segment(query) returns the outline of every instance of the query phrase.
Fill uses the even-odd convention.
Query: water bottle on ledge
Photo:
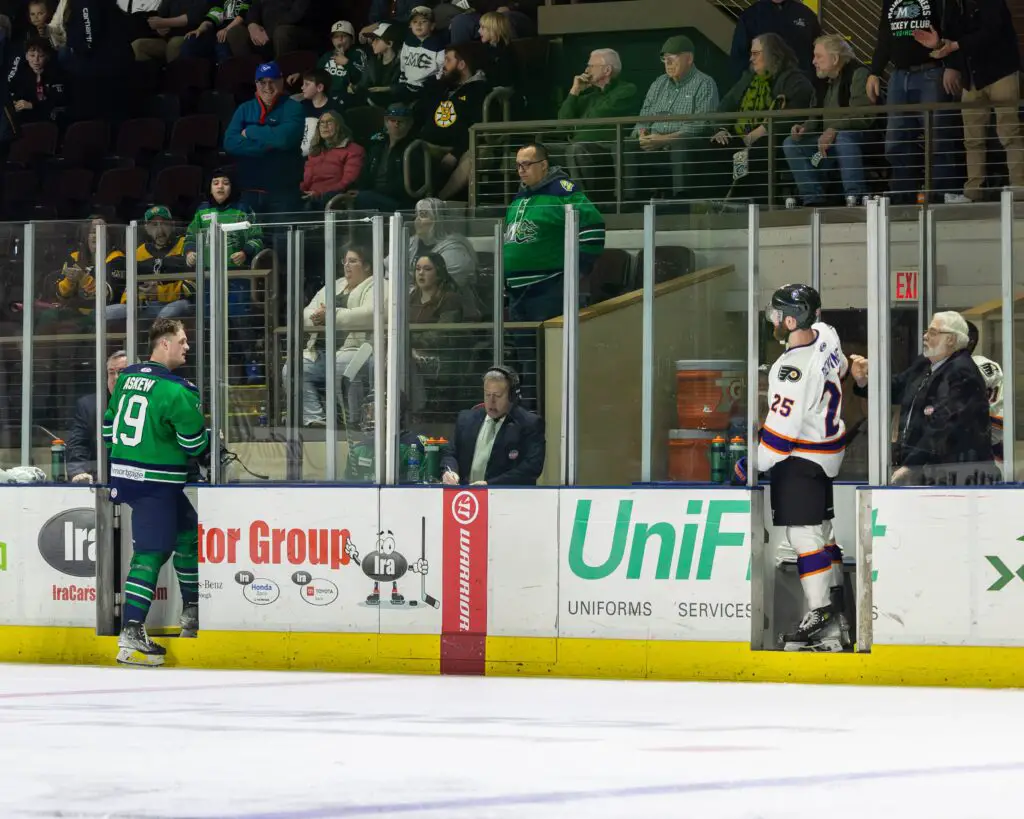
[[[66,464],[66,448],[64,440],[60,439],[54,439],[51,444],[51,480],[56,483],[62,483],[67,481]]]

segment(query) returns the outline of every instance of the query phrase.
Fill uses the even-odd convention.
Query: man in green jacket
[[[639,113],[642,101],[635,85],[621,79],[622,64],[619,55],[613,49],[599,49],[591,53],[585,72],[575,77],[567,97],[559,108],[558,120],[595,119],[630,116]],[[601,188],[612,188],[609,179],[613,172],[612,155],[614,151],[615,129],[611,126],[593,126],[579,125],[571,132],[567,158],[570,176],[589,191],[594,188],[599,179],[604,178]]]
[[[842,109],[872,106],[867,91],[868,68],[858,62],[849,43],[841,35],[829,34],[815,40],[813,61],[818,78],[828,82],[821,117],[814,117],[801,124],[794,124],[783,144],[783,149],[805,206],[825,205],[825,175],[838,164],[844,193],[848,203],[859,203],[868,192],[861,149],[877,119],[874,115],[854,115]]]
[[[579,264],[581,279],[585,280],[597,259],[604,250],[605,230],[602,216],[578,186],[558,167],[550,167],[547,150],[541,144],[528,144],[518,151],[515,164],[522,184],[519,192],[508,208],[505,220],[503,255],[506,288],[509,296],[509,316],[512,321],[540,322],[562,314],[565,259],[565,205],[574,205],[579,213]]]

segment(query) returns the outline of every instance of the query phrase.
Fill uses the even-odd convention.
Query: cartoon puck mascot
[[[375,551],[368,554],[360,561],[358,550],[353,541],[349,540],[345,547],[349,556],[362,570],[366,576],[374,581],[372,593],[365,599],[368,605],[378,606],[380,602],[380,582],[392,582],[390,601],[392,605],[399,606],[405,604],[405,597],[399,592],[398,581],[409,571],[425,576],[429,569],[427,560],[423,557],[411,563],[396,548],[395,539],[391,531],[381,531],[378,535]],[[417,605],[418,601],[410,601],[410,605]]]
[[[972,322],[968,321],[968,350],[983,377],[989,402],[993,453],[998,466],[1002,471],[1003,443],[1003,372],[999,364],[980,354],[975,353],[980,337],[978,327]]]
[[[841,466],[845,445],[845,428],[842,416],[842,383],[849,366],[834,328],[820,321],[821,300],[816,290],[803,284],[784,285],[773,294],[767,313],[775,338],[787,348],[771,368],[768,387],[769,407],[760,435],[757,457],[758,470],[770,471],[771,502],[774,525],[786,528],[787,539],[798,555],[797,564],[807,610],[795,632],[782,635],[780,643],[786,651],[841,652],[849,642],[842,590],[842,552],[835,543],[831,521],[834,516],[832,483]],[[746,482],[747,465],[745,457],[735,464],[736,475]]]

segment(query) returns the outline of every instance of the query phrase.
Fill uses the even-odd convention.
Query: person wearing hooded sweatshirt
[[[305,115],[301,104],[285,95],[282,73],[276,61],[259,65],[255,73],[256,93],[253,99],[243,103],[237,108],[225,133],[223,149],[237,160],[237,181],[245,201],[255,212],[290,212],[299,208],[298,184],[303,174],[303,158],[300,150],[305,124]]]
[[[419,138],[435,147],[440,164],[439,175],[447,181],[440,193],[441,199],[450,199],[467,185],[472,169],[472,157],[469,153],[469,132],[472,126],[483,121],[485,99],[490,88],[481,67],[484,61],[482,46],[476,42],[448,46],[445,51],[444,70],[438,95],[429,109],[429,118],[421,130]]]
[[[413,9],[408,31],[403,42],[400,55],[401,73],[399,83],[391,89],[393,96],[398,99],[412,101],[422,96],[432,81],[440,75],[443,67],[445,52],[445,41],[440,35],[434,32],[434,21],[432,9],[426,6],[418,6]]]
[[[213,171],[210,187],[210,197],[199,206],[186,231],[183,249],[187,266],[194,269],[197,261],[197,249],[200,231],[208,231],[215,214],[219,225],[248,221],[251,225],[247,229],[225,233],[229,269],[238,269],[251,265],[254,258],[264,247],[262,230],[255,222],[255,216],[252,209],[239,203],[239,193],[228,170],[223,168]],[[243,314],[248,301],[249,283],[246,279],[231,279],[229,283],[229,315]],[[210,263],[208,233],[204,238],[204,257],[207,269]]]
[[[67,102],[67,84],[65,74],[51,57],[53,56],[48,41],[38,38],[31,38],[26,42],[25,55],[16,57],[8,74],[10,93],[20,122],[56,121],[63,112]]]
[[[579,264],[581,277],[586,277],[604,249],[605,233],[603,217],[586,196],[560,167],[549,167],[547,148],[534,142],[523,147],[517,152],[516,165],[522,186],[506,212],[503,251],[505,280],[509,296],[509,318],[513,321],[544,321],[562,314],[565,258],[565,205],[574,205],[579,213]]]
[[[463,292],[470,292],[478,262],[474,248],[466,237],[455,232],[449,220],[449,208],[444,202],[436,198],[425,198],[416,203],[415,211],[414,232],[409,241],[408,258],[411,268],[417,259],[430,253],[441,256],[444,261],[446,272]],[[387,270],[388,260],[384,262]]]

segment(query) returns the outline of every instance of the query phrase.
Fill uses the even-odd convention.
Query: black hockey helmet
[[[801,284],[787,284],[773,292],[769,307],[766,314],[769,321],[774,325],[781,324],[784,317],[793,317],[797,324],[797,329],[808,329],[820,318],[821,302],[820,295],[812,286]]]

